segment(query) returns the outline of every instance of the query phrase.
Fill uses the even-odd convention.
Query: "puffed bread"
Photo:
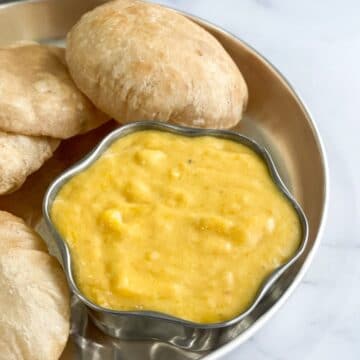
[[[85,14],[72,29],[67,36],[66,58],[70,72],[76,84],[93,102],[101,110],[122,123],[134,121],[155,119],[199,127],[228,128],[237,124],[240,120],[247,102],[248,93],[246,84],[238,68],[219,42],[209,33],[193,22],[174,11],[157,5],[134,0],[118,0],[104,4]]]
[[[0,194],[8,193],[13,191],[20,187],[29,175],[41,167],[44,162],[49,158],[50,158],[60,142],[59,140],[46,137],[41,137],[27,136],[1,132],[0,130]]]
[[[59,358],[65,346],[69,333],[69,321],[70,313],[69,294],[66,283],[65,277],[58,262],[51,256],[41,251],[33,250],[12,249],[0,255],[0,360],[54,360]]]
[[[0,254],[4,253],[11,249],[28,249],[33,250],[46,251],[46,247],[45,243],[35,231],[25,224],[25,222],[20,218],[8,212],[4,211],[0,211]]]
[[[61,139],[70,137],[89,130],[98,126],[110,118],[100,112],[80,91],[75,85],[66,67],[65,50],[61,48],[26,42],[22,42],[0,48],[0,130],[12,133],[35,136],[47,136]]]

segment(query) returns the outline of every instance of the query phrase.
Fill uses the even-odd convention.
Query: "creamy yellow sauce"
[[[274,184],[262,159],[252,149],[232,141],[211,137],[190,138],[158,131],[141,131],[120,138],[90,167],[74,177],[62,187],[53,204],[51,215],[53,222],[70,247],[77,285],[91,301],[106,308],[122,310],[153,310],[196,322],[209,323],[224,321],[236,316],[250,305],[263,281],[269,273],[292,256],[299,246],[301,229],[296,212]]]

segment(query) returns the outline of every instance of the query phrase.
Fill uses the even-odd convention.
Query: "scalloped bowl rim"
[[[250,138],[235,131],[211,129],[193,128],[150,120],[148,121],[139,121],[128,124],[114,130],[102,139],[99,144],[79,161],[66,170],[51,183],[47,190],[43,200],[43,213],[46,224],[55,243],[60,253],[63,267],[71,290],[88,307],[96,311],[119,316],[129,316],[153,318],[177,323],[191,328],[212,329],[227,327],[239,322],[253,311],[281,275],[292,266],[303,253],[307,243],[309,230],[308,221],[301,207],[287,189],[278,172],[269,152],[262,146]],[[301,225],[302,233],[301,241],[297,250],[291,258],[273,271],[262,283],[252,303],[243,311],[235,317],[227,321],[215,323],[198,323],[173,316],[160,312],[144,310],[134,311],[113,310],[99,306],[88,299],[77,286],[73,275],[71,253],[67,244],[57,230],[51,219],[50,212],[54,198],[64,184],[98,160],[104,152],[118,139],[131,133],[146,130],[156,130],[168,132],[188,137],[211,136],[235,141],[249,147],[259,155],[266,164],[273,181],[295,210]]]

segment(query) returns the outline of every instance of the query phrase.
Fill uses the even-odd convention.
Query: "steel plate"
[[[219,338],[218,347],[215,351],[199,353],[181,350],[169,345],[154,341],[120,341],[103,335],[90,324],[83,305],[73,300],[72,334],[61,359],[157,359],[192,359],[205,358],[209,360],[217,359],[250,337],[278,310],[298,284],[308,267],[319,244],[326,215],[328,192],[328,178],[326,160],[322,143],[315,125],[305,107],[294,90],[273,66],[249,46],[225,31],[200,19],[187,15],[216,36],[230,54],[241,70],[248,84],[250,97],[249,105],[244,119],[236,130],[252,138],[270,150],[274,161],[285,184],[303,208],[309,222],[309,239],[304,253],[294,267],[280,278],[269,295],[257,306],[255,310],[240,323],[233,336],[231,332]],[[0,5],[0,46],[19,40],[36,40],[42,42],[61,42],[69,29],[84,12],[105,1],[97,0],[37,0]],[[6,210],[23,217],[31,225],[42,231],[41,205],[43,196],[48,185],[57,175],[85,154],[103,137],[117,125],[111,122],[87,134],[64,141],[51,159],[37,172],[29,177],[21,189],[14,193],[0,198],[0,209]]]

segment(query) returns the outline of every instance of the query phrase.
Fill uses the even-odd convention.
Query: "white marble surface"
[[[314,1],[310,0],[295,1],[277,0],[169,0],[160,2],[187,11],[206,19],[230,31],[245,40],[277,66],[299,92],[312,113],[322,135],[327,152],[330,169],[330,204],[328,220],[321,246],[305,278],[286,304],[253,338],[230,353],[224,360],[244,359],[261,360],[317,360],[360,359],[360,185],[360,139],[360,117],[358,108],[360,101],[360,2],[356,0],[333,1],[329,0]]]

